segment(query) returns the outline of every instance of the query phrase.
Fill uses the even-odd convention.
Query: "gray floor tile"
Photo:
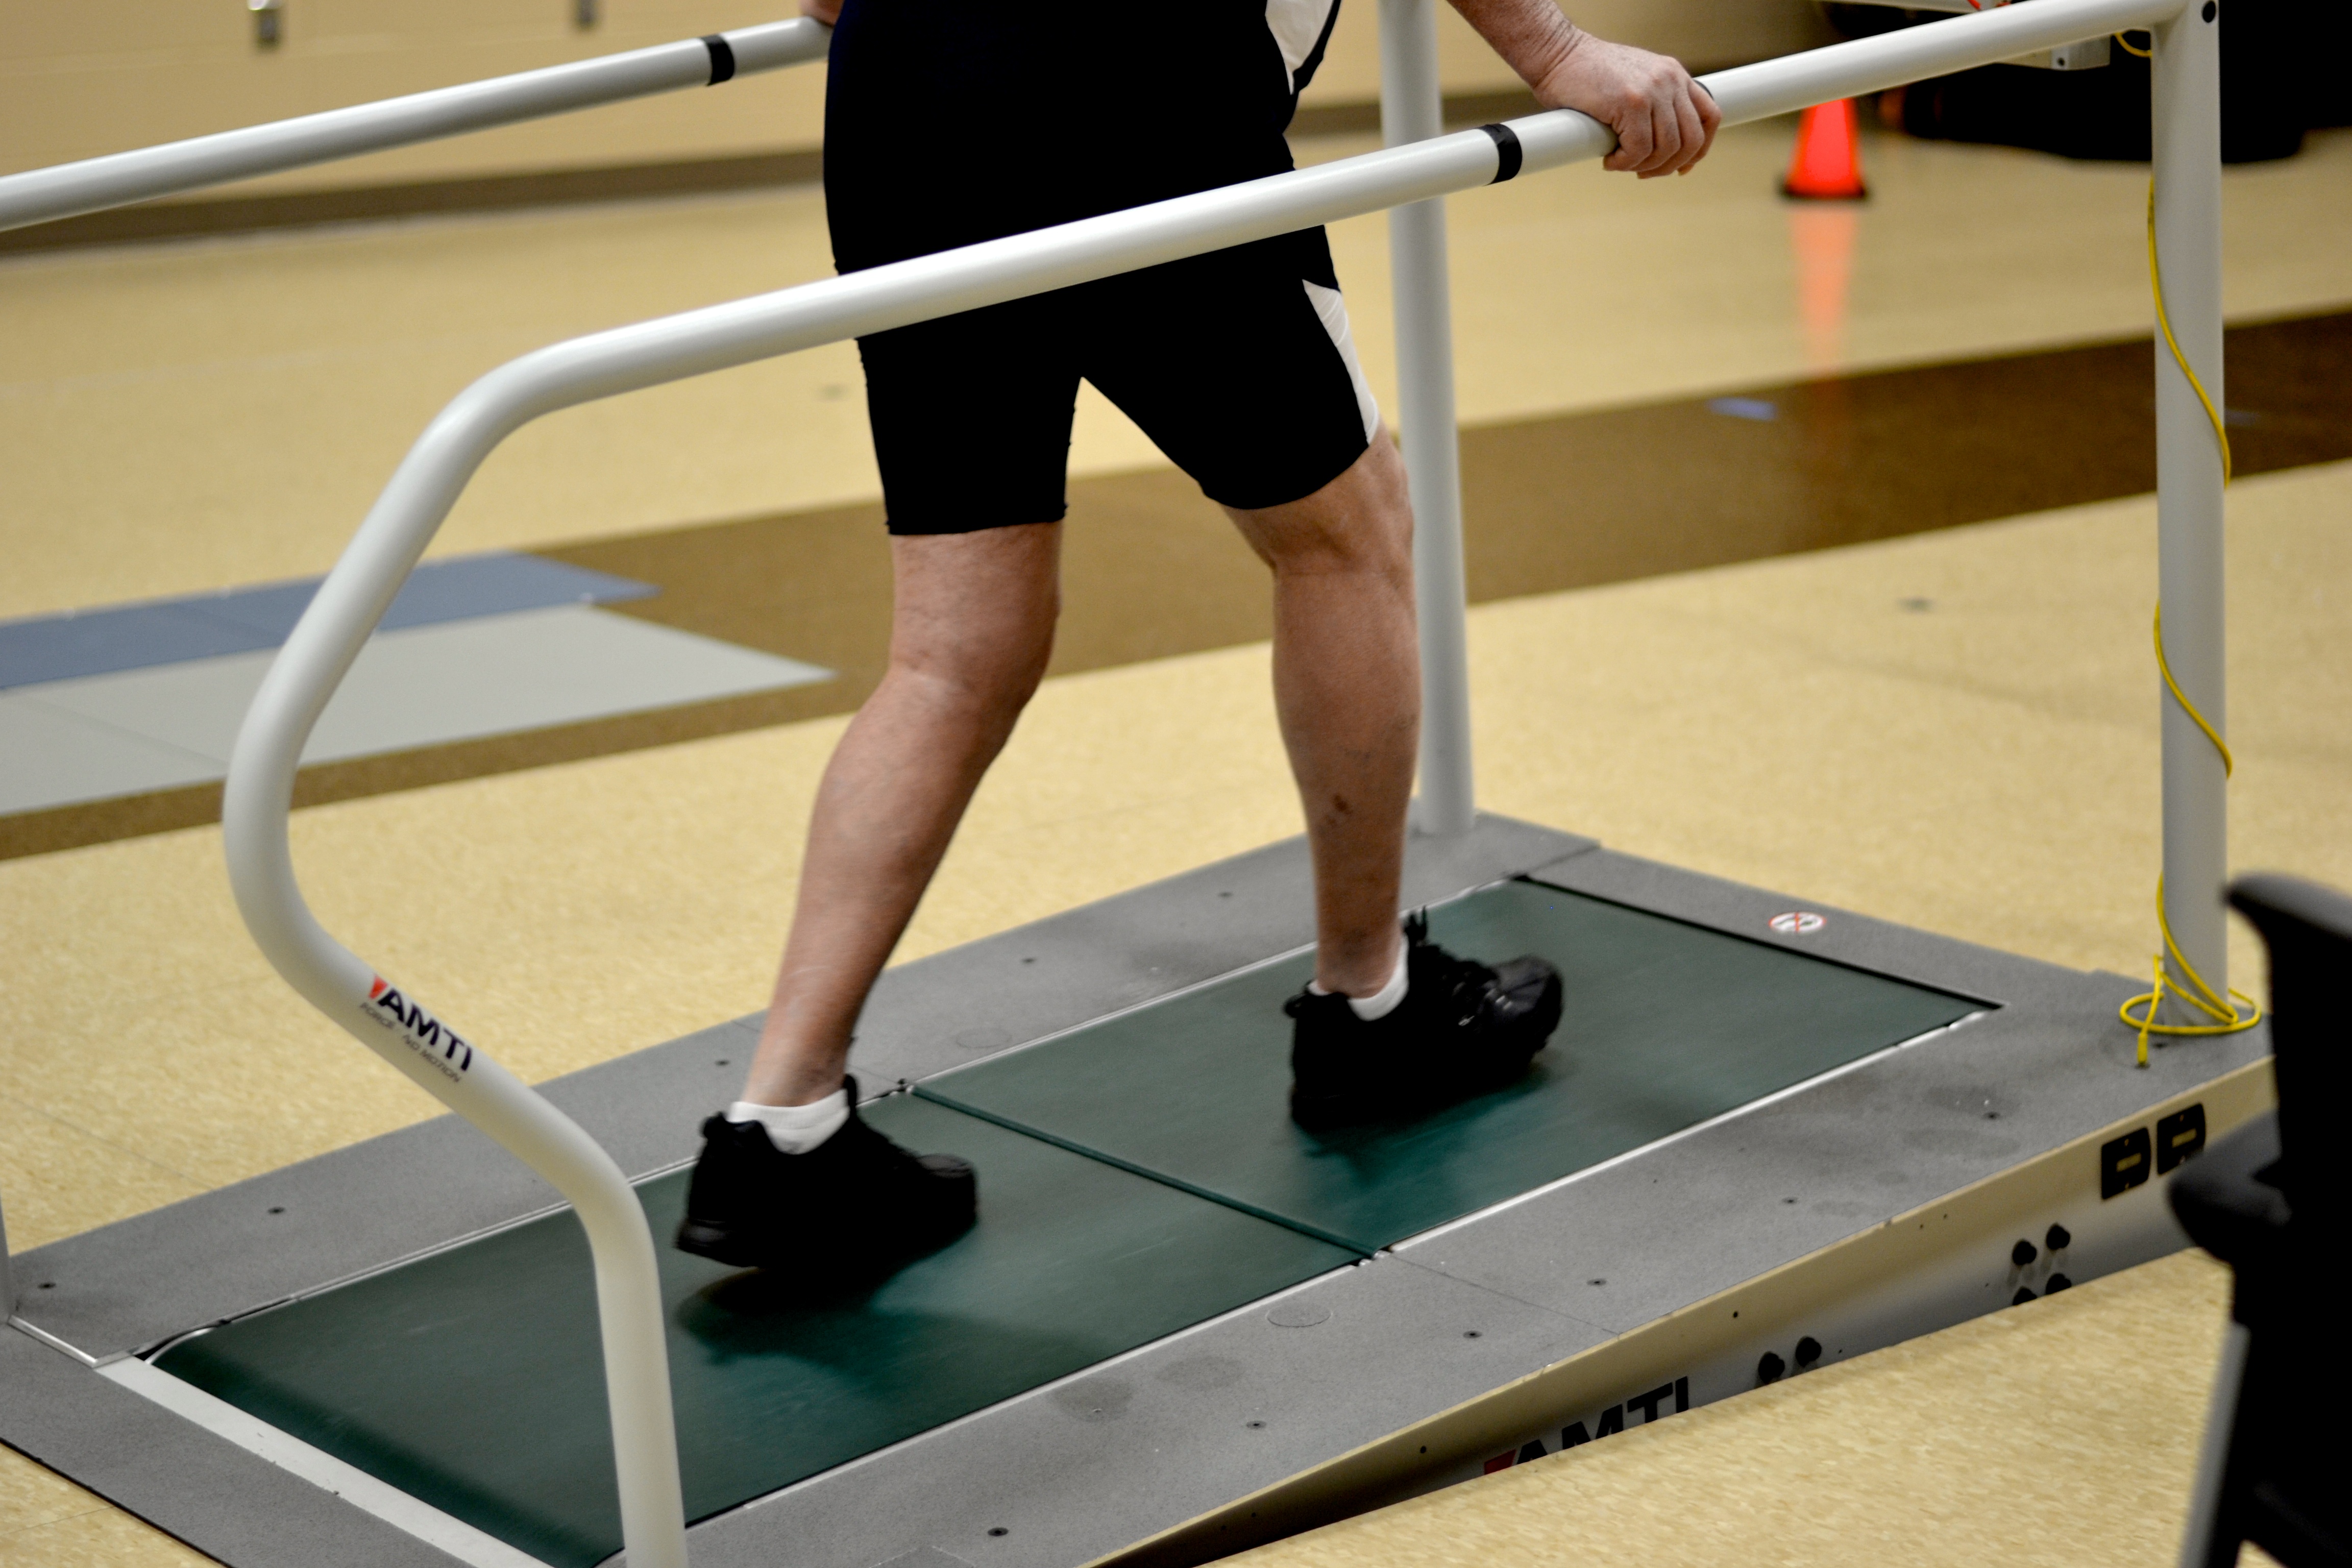
[[[495,552],[422,563],[415,569],[383,616],[382,630],[389,631],[468,618],[571,605],[623,601],[650,596],[659,592],[654,585],[528,554]],[[265,640],[256,647],[276,647],[282,643],[316,592],[320,579],[310,579],[237,590],[184,602],[185,608],[247,628]]]
[[[171,788],[219,777],[221,768],[208,758],[42,704],[19,693],[0,693],[0,815],[31,811],[66,803]]]
[[[367,647],[320,721],[304,756],[312,763],[416,748],[810,683],[831,678],[817,667],[575,605],[440,623],[381,634]],[[54,722],[40,734],[37,763],[16,763],[11,744],[5,810],[26,810],[220,776],[252,696],[275,654],[265,650],[22,687],[5,700],[48,714]],[[161,783],[150,752],[183,759],[181,771]]]
[[[329,761],[819,682],[832,673],[814,666],[586,607],[567,607],[466,620],[383,634],[363,653],[315,731],[305,760]]]
[[[0,622],[0,689],[275,647],[283,643],[321,581],[312,578]],[[500,552],[425,563],[414,571],[385,614],[382,629],[390,630],[540,608],[644,598],[660,591],[647,584],[528,554]]]

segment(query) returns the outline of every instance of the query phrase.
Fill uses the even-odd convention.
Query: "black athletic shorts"
[[[1245,510],[1280,505],[1312,494],[1355,463],[1371,440],[1380,417],[1353,350],[1324,237],[1319,228],[860,339],[871,421],[891,532],[938,534],[1061,519],[1076,384],[1083,377],[1129,416],[1213,500]]]
[[[1283,132],[1329,37],[1339,0],[1195,0],[1174,26],[1164,10],[1088,0],[1024,0],[1008,6],[954,0],[846,0],[831,42],[824,143],[826,205],[837,267],[845,272],[1282,172],[1292,166]],[[1059,519],[1076,383],[1090,380],[1217,500],[1244,509],[1283,504],[1314,492],[1361,456],[1378,419],[1353,352],[1327,244],[1319,228],[859,340],[891,531],[905,533],[960,531]]]

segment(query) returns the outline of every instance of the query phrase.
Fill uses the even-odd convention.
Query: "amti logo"
[[[1582,1419],[1570,1422],[1560,1429],[1558,1451],[1547,1449],[1543,1436],[1535,1436],[1516,1449],[1507,1449],[1485,1460],[1482,1470],[1486,1474],[1544,1457],[1548,1452],[1559,1451],[1625,1431],[1627,1412],[1639,1410],[1644,1426],[1690,1407],[1689,1377],[1682,1376],[1601,1410],[1590,1429]],[[1671,1400],[1672,1409],[1664,1408]]]
[[[444,1025],[379,976],[374,976],[364,1011],[384,1026],[397,1029],[410,1047],[453,1079],[470,1068],[472,1048],[455,1030]]]

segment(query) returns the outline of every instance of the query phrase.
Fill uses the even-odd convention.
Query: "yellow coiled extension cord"
[[[2165,915],[2162,876],[2158,879],[2155,908],[2166,952],[2153,956],[2153,989],[2128,1000],[2118,1011],[2123,1021],[2137,1030],[2137,1066],[2147,1068],[2149,1036],[2188,1037],[2226,1035],[2249,1029],[2261,1020],[2260,1007],[2252,999],[2231,988],[2228,1001],[2217,994],[2180,952]],[[2147,205],[2147,247],[2158,321],[2168,349],[2207,413],[2220,447],[2226,488],[2232,477],[2231,455],[2223,418],[2175,338],[2163,296],[2156,233],[2156,192],[2151,178]],[[2189,699],[2170,671],[2163,643],[2160,604],[2153,620],[2156,658],[2170,695],[2215,747],[2224,763],[2225,778],[2234,772],[2233,756],[2221,735]],[[2212,1021],[2200,1024],[2161,1024],[2155,1019],[2166,994],[2174,994]],[[2170,984],[2165,965],[2168,952],[2187,982],[2186,988]],[[2133,54],[2144,54],[2117,35],[2116,38]]]

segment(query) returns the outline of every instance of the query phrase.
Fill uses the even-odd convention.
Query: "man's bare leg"
[[[893,537],[894,610],[889,667],[882,681],[853,720],[826,768],[813,814],[793,926],[743,1099],[758,1105],[804,1105],[824,1099],[840,1088],[855,1022],[869,989],[910,919],[980,780],[1006,741],[1047,665],[1058,606],[1058,522],[951,534]]]
[[[812,821],[794,923],[743,1099],[762,1105],[810,1104],[839,1088],[857,1011],[920,899],[981,777],[1002,747],[1047,662],[1055,612],[1059,524],[893,539],[897,590],[890,671],[854,721],[827,768]],[[1377,993],[1394,973],[1404,823],[1417,742],[1419,683],[1410,552],[1412,523],[1402,463],[1384,435],[1345,473],[1301,501],[1231,515],[1275,574],[1276,708],[1301,792],[1317,876],[1320,984],[1356,996]]]
[[[1420,684],[1411,549],[1412,520],[1402,462],[1383,429],[1355,464],[1320,489],[1294,503],[1256,510],[1228,510],[1248,542],[1273,570],[1275,584],[1275,684],[1278,719],[1302,800],[1316,879],[1318,944],[1317,982],[1327,990],[1360,997],[1376,994],[1391,978],[1400,957],[1399,903],[1406,819],[1417,750]]]

